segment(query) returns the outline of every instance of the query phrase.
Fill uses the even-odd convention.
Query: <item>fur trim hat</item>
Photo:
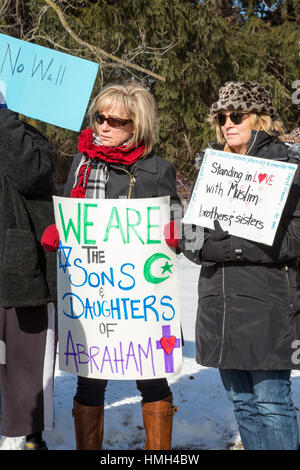
[[[273,118],[276,114],[275,110],[273,107],[273,102],[271,93],[267,91],[264,87],[260,85],[255,81],[248,81],[244,82],[240,81],[228,81],[219,91],[219,99],[217,102],[213,103],[210,109],[210,114],[214,114],[222,110],[232,109],[248,113],[261,113],[269,115]]]
[[[280,140],[284,142],[291,143],[300,144],[300,128],[298,127],[299,128],[295,128],[292,132],[288,134],[284,134],[284,135],[279,137]]]

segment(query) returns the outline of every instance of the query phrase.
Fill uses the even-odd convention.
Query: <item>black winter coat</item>
[[[166,196],[170,195],[170,203],[174,211],[180,213],[180,199],[176,190],[176,171],[173,164],[152,152],[144,158],[139,160],[130,167],[112,164],[108,165],[108,180],[106,184],[106,197],[112,199],[122,197],[128,197],[129,187],[131,182],[132,186],[130,198],[146,198]],[[83,154],[77,153],[74,158],[65,188],[64,195],[69,197],[74,183],[75,173]]]
[[[54,191],[53,175],[55,170],[57,157],[55,151],[45,137],[33,127],[18,119],[18,115],[8,109],[0,109],[0,116],[0,246],[1,250],[0,259],[0,307],[14,307],[43,305],[56,300],[56,253],[45,253],[40,243],[42,233],[47,226],[54,223],[54,216],[52,198]]]
[[[300,255],[300,176],[298,167],[280,222],[272,248],[271,247],[234,236],[230,237],[230,258],[225,262],[215,261],[212,254],[210,260],[204,257],[205,250],[186,250],[183,243],[181,247],[190,260],[202,265],[199,280],[198,292],[199,298],[196,325],[196,359],[201,365],[227,369],[257,370],[286,369],[300,369],[300,277],[297,259]],[[253,131],[248,147],[250,156],[266,158],[294,163],[299,163],[300,153],[273,137],[262,131]],[[214,231],[204,229],[204,247]]]

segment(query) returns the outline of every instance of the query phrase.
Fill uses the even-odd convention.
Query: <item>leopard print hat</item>
[[[271,93],[255,81],[248,81],[244,82],[240,81],[228,81],[219,91],[219,100],[211,105],[210,110],[211,115],[223,110],[232,109],[236,111],[259,113],[270,115],[272,117],[276,117],[276,112],[273,106],[272,97]]]

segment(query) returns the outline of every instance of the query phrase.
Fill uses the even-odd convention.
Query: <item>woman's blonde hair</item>
[[[95,116],[96,112],[104,112],[113,106],[118,106],[127,113],[128,118],[132,120],[134,130],[130,139],[127,143],[128,148],[137,146],[139,143],[143,142],[146,148],[144,154],[145,155],[151,151],[156,138],[157,128],[157,112],[155,100],[149,91],[145,87],[138,83],[134,82],[127,82],[129,83],[119,84],[115,83],[105,86],[95,98],[92,103],[89,110],[90,116],[90,124],[95,132],[97,131]]]
[[[262,130],[266,132],[271,135],[283,135],[284,131],[283,124],[279,118],[272,118],[270,115],[264,114],[249,113],[250,122],[250,126],[252,130]],[[216,133],[218,143],[225,144],[224,151],[232,151],[228,145],[221,129],[221,126],[218,124],[216,119],[217,113],[209,115],[208,120],[212,127]]]

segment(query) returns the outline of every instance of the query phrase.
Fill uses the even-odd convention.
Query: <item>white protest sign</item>
[[[60,243],[57,255],[58,289],[59,369],[82,376],[105,379],[143,379],[167,377],[180,372],[182,362],[181,335],[177,281],[176,255],[166,244],[163,235],[163,227],[170,220],[169,197],[145,199],[78,199],[54,197],[55,218],[60,237]]]
[[[280,218],[298,165],[270,159],[266,159],[214,150],[207,148],[187,211],[182,221],[184,223],[189,223],[209,228],[214,228],[214,219],[218,220],[223,230],[227,230],[230,234],[272,246]]]

